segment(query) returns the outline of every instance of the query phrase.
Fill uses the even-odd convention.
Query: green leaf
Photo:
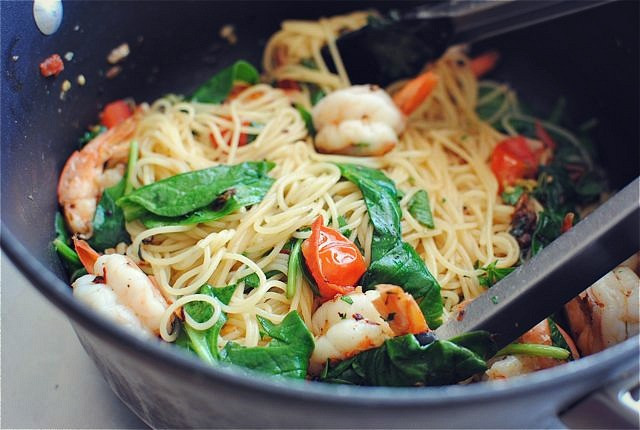
[[[312,88],[310,94],[310,101],[313,107],[314,106],[320,101],[320,100],[326,96],[326,93],[318,87]]]
[[[390,284],[399,285],[416,299],[430,327],[436,329],[442,322],[442,302],[439,286],[435,278],[431,275],[423,261],[414,248],[405,242],[398,241],[395,247],[377,260],[372,261],[367,271],[363,276],[361,283],[365,289],[372,289],[379,284]]]
[[[545,210],[538,214],[538,217],[535,229],[532,236],[531,247],[532,255],[535,255],[554,240],[561,235],[564,215],[558,212],[550,210]]]
[[[99,252],[103,252],[105,249],[114,247],[121,242],[130,243],[130,236],[126,229],[124,215],[122,209],[115,203],[118,199],[125,195],[131,190],[130,177],[133,173],[137,161],[138,149],[138,144],[134,141],[130,145],[129,156],[127,167],[127,173],[118,184],[105,189],[97,206],[92,223],[93,229],[93,233],[88,242],[92,248]]]
[[[259,73],[251,64],[243,60],[239,60],[231,66],[224,69],[219,72],[211,78],[196,90],[191,97],[191,101],[206,103],[221,103],[226,99],[233,88],[234,83],[238,81],[253,85],[259,81]]]
[[[295,106],[301,117],[305,123],[307,129],[310,136],[315,136],[316,132],[313,122],[312,114],[308,111],[302,106],[298,104],[295,105]]]
[[[314,347],[313,337],[296,311],[292,311],[284,319],[281,324],[276,325],[259,316],[257,318],[263,330],[271,339],[270,343],[264,347],[257,347],[247,348],[232,342],[227,343],[221,354],[221,362],[230,363],[269,374],[302,379],[306,377],[309,360]]]
[[[498,282],[515,270],[515,267],[501,268],[496,268],[497,260],[479,269],[484,271],[484,273],[478,276],[478,281],[480,285],[486,288],[490,288],[491,287]]]
[[[552,343],[553,346],[564,349],[570,352],[570,348],[564,337],[560,332],[557,325],[554,320],[550,316],[547,319],[549,325]],[[572,356],[571,352],[568,358],[570,361],[574,360],[573,354]]]
[[[338,164],[343,177],[357,185],[362,192],[374,230],[371,251],[372,256],[370,266],[361,281],[365,289],[370,289],[381,283],[388,283],[400,286],[417,300],[430,328],[437,328],[442,322],[443,305],[438,282],[429,271],[422,259],[410,245],[402,241],[401,228],[401,210],[397,200],[398,195],[394,182],[381,171],[353,164]]]
[[[380,386],[402,386],[455,384],[487,369],[486,362],[482,355],[494,349],[489,335],[485,332],[473,332],[458,340],[437,340],[427,345],[421,346],[414,335],[410,334],[389,339],[382,346],[362,352],[352,358],[333,365],[329,364],[328,368],[321,379],[327,382]],[[477,352],[470,348],[478,348]]]
[[[207,330],[197,330],[191,327],[187,323],[183,323],[181,327],[182,332],[176,342],[177,345],[192,351],[205,362],[212,364],[220,358],[218,346],[219,334],[227,319],[226,313],[222,312],[218,320],[212,327]],[[209,303],[199,301],[187,303],[184,307],[184,311],[188,313],[195,321],[200,322],[207,321],[213,315],[214,309]],[[216,288],[206,284],[199,289],[198,293],[207,295],[216,298],[223,304],[228,305],[237,285],[231,285],[224,287]]]
[[[220,217],[235,210],[241,205],[255,204],[262,199],[274,181],[267,173],[275,166],[272,162],[263,161],[259,162],[247,162],[235,165],[222,165],[206,169],[180,174],[142,187],[119,199],[117,203],[123,210],[127,221],[143,217],[147,222],[166,225],[202,222]]]
[[[430,206],[428,194],[425,190],[420,190],[413,195],[408,204],[408,209],[411,215],[421,224],[431,229],[435,228],[433,217]]]
[[[294,244],[289,255],[287,280],[286,295],[287,299],[292,299],[295,294],[298,275],[301,270],[302,255],[301,251],[302,239],[298,239]]]
[[[252,273],[242,278],[241,278],[239,282],[244,282],[244,289],[245,293],[251,290],[259,287],[259,278],[256,273]],[[265,276],[267,280],[274,276],[281,273],[280,271],[276,270],[266,271]]]
[[[508,191],[507,190],[503,191],[501,196],[504,203],[510,205],[515,206],[518,201],[524,192],[524,188],[520,186],[517,186]]]
[[[72,282],[80,276],[87,274],[75,250],[71,246],[71,241],[68,234],[63,216],[58,212],[56,212],[54,222],[54,228],[56,233],[56,237],[51,244],[58,255],[67,273],[70,277]]]

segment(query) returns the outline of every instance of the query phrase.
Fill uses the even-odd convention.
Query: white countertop
[[[1,348],[1,398],[0,423],[2,428],[142,428],[146,426],[115,396],[81,346],[67,318],[27,281],[6,256],[0,254],[1,264],[0,278],[1,286],[1,324],[0,328]]]

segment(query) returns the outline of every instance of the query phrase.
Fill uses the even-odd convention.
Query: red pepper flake
[[[39,65],[42,76],[46,77],[53,76],[57,76],[60,72],[64,70],[64,64],[61,58],[58,54],[54,54],[47,58]]]
[[[354,313],[352,316],[353,319],[357,321],[359,321],[365,318],[359,313]]]
[[[457,318],[456,316],[457,321],[462,321],[464,318],[465,313],[465,309],[461,309],[458,313]]]

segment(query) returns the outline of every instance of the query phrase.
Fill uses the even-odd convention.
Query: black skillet
[[[277,381],[237,369],[209,367],[165,345],[141,342],[73,301],[61,267],[50,247],[53,215],[56,209],[55,181],[66,158],[72,151],[85,125],[93,122],[103,103],[131,95],[138,101],[149,101],[168,91],[188,93],[215,71],[241,57],[258,64],[264,42],[284,18],[313,18],[363,7],[362,2],[148,3],[136,2],[66,3],[61,30],[47,38],[36,31],[31,14],[31,2],[1,3],[2,85],[1,125],[2,147],[2,248],[36,287],[72,319],[78,337],[117,395],[143,420],[154,427],[218,427],[222,426],[289,427],[540,427],[563,425],[557,418],[587,394],[626,375],[637,375],[637,338],[573,363],[500,384],[421,388],[373,388],[325,385],[307,382]],[[571,115],[577,122],[595,116],[600,120],[595,137],[613,187],[620,188],[638,175],[638,3],[620,2],[487,41],[475,48],[480,52],[488,48],[499,49],[504,57],[495,77],[508,81],[535,106],[548,109],[559,95],[567,96]],[[76,54],[59,78],[46,80],[38,75],[38,62],[56,51],[62,55],[69,50]],[[105,78],[107,52],[126,40],[133,50],[120,75],[111,80]],[[218,29],[228,22],[236,25],[239,41],[235,47],[218,39]],[[63,102],[59,98],[59,87],[65,78],[75,84]],[[76,75],[82,73],[88,79],[85,88],[75,85]],[[20,310],[2,309],[8,318]],[[620,417],[627,410],[621,407],[615,409]],[[375,7],[384,8],[389,5],[376,2]]]

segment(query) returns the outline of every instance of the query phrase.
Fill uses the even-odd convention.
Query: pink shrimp
[[[141,108],[134,115],[118,125],[99,135],[79,151],[75,151],[69,158],[64,167],[58,183],[58,199],[63,211],[68,226],[73,233],[88,239],[92,233],[92,221],[98,201],[104,189],[118,182],[122,177],[131,139],[133,138],[140,115]]]

